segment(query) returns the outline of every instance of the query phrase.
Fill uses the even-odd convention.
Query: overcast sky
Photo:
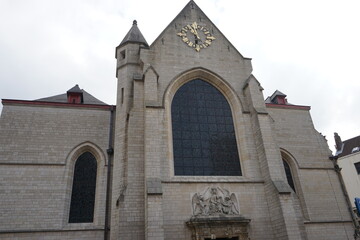
[[[310,106],[314,124],[317,130],[327,137],[330,149],[334,150],[333,132],[338,132],[344,141],[360,134],[359,120],[360,86],[360,2],[355,0],[196,0],[199,6],[238,50],[242,55],[253,59],[253,73],[263,86],[265,99],[277,89],[286,94],[289,103]],[[119,44],[131,27],[134,19],[138,20],[138,26],[150,45],[162,31],[176,16],[188,2],[188,0],[136,0],[52,0],[0,0],[0,98],[31,100],[64,93],[76,84],[107,104],[116,104],[115,47]]]

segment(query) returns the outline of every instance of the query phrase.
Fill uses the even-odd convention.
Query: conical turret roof
[[[147,47],[149,47],[149,46],[144,37],[140,31],[137,25],[137,21],[135,19],[133,22],[133,25],[127,34],[119,45],[119,47],[127,43],[139,43],[143,44]]]

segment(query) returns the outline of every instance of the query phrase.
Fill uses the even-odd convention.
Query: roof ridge
[[[78,85],[75,85],[75,86],[65,93],[37,99],[36,99],[32,101],[37,101],[42,102],[40,101],[47,102],[66,103],[67,101],[67,93],[76,87],[78,87],[74,90],[78,89],[83,95],[83,98],[84,104],[90,104],[105,105],[109,105],[98,99],[83,89],[80,89]]]

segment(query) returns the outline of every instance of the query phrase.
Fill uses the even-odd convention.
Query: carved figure
[[[209,214],[213,215],[213,214],[217,213],[221,213],[221,204],[222,200],[221,196],[218,195],[218,192],[216,188],[211,188],[210,192],[211,192],[210,202],[209,209]]]
[[[196,215],[208,215],[209,208],[208,203],[208,201],[205,201],[203,196],[196,193],[195,193],[192,199],[193,209],[193,214]]]
[[[222,202],[222,211],[225,215],[226,214],[232,215],[239,214],[239,212],[235,204],[236,200],[236,197],[234,193],[233,193],[229,196],[230,195],[225,196],[223,201]]]
[[[337,135],[339,134],[335,132],[334,135],[335,142],[336,144],[335,146],[337,151],[340,151],[342,147],[343,144],[341,139],[339,135]]]

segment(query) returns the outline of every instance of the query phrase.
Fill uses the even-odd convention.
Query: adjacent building
[[[344,141],[342,141],[339,135],[335,132],[336,152],[337,160],[338,164],[341,169],[341,174],[349,196],[349,199],[351,203],[353,208],[355,208],[355,198],[360,198],[360,176],[359,178],[360,170],[360,136],[355,137]]]

